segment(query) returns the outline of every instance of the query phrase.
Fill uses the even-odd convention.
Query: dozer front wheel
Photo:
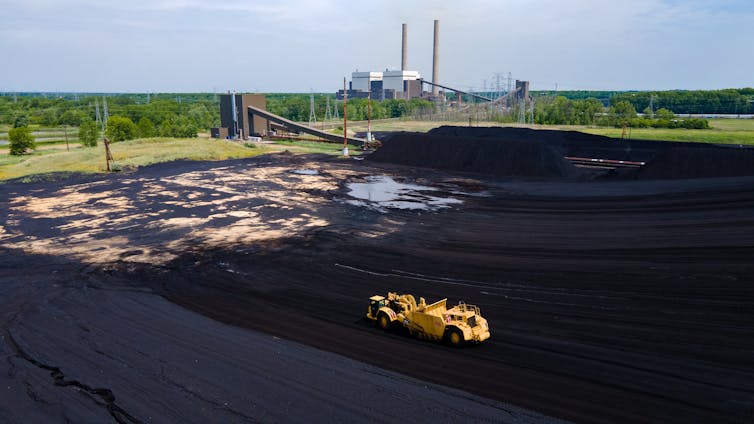
[[[454,328],[448,331],[447,337],[447,341],[451,346],[456,347],[461,347],[464,343],[464,339],[463,334],[458,328]]]
[[[390,320],[387,314],[383,312],[381,312],[380,314],[379,312],[377,319],[377,326],[383,330],[388,330],[390,326]]]

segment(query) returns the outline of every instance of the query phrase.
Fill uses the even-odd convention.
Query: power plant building
[[[376,100],[393,99],[408,99],[424,97],[422,77],[418,71],[407,70],[407,25],[402,23],[402,47],[401,70],[386,70],[382,72],[361,72],[357,71],[352,73],[350,88],[347,93],[350,98],[364,98],[371,94],[371,98]],[[437,76],[438,33],[439,23],[435,20],[435,35],[433,57],[433,75]],[[336,92],[336,98],[343,100],[343,90]]]
[[[397,71],[385,71],[383,74],[383,88],[387,90],[394,90],[397,92],[402,92],[406,91],[406,81],[413,81],[420,80],[421,77],[418,71],[409,71],[399,70]]]
[[[351,90],[358,90],[367,92],[372,90],[372,82],[376,82],[383,81],[383,72],[359,72],[357,71],[352,73]]]

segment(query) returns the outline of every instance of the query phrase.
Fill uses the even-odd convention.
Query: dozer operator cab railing
[[[469,305],[462,301],[459,301],[459,303],[456,307],[462,312],[472,312],[476,315],[481,315],[479,307],[475,305]]]

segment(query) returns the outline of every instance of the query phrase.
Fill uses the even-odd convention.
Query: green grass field
[[[754,119],[710,119],[710,129],[704,130],[669,129],[632,129],[630,135],[632,139],[646,139],[691,142],[734,144],[754,145]],[[621,137],[622,129],[616,128],[594,127],[572,127],[579,131],[612,137]]]
[[[297,153],[323,153],[338,154],[337,146],[332,144],[311,142],[282,142],[278,144],[264,144],[248,147],[241,144],[224,140],[204,139],[199,138],[189,139],[154,138],[127,141],[111,144],[111,150],[115,163],[122,168],[129,168],[182,159],[195,160],[221,160],[235,158],[243,158],[287,150]],[[16,178],[36,174],[59,172],[97,173],[105,171],[105,152],[103,143],[94,148],[82,148],[77,144],[73,145],[70,152],[65,150],[65,144],[46,145],[39,148],[32,154],[20,156],[12,156],[8,154],[8,149],[0,147],[0,180]]]

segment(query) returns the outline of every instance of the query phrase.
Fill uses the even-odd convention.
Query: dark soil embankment
[[[383,146],[368,158],[373,161],[465,172],[481,173],[487,175],[544,178],[558,178],[578,176],[578,170],[565,160],[553,149],[542,142],[527,140],[502,140],[486,138],[449,136],[414,133],[399,133],[384,141]]]

